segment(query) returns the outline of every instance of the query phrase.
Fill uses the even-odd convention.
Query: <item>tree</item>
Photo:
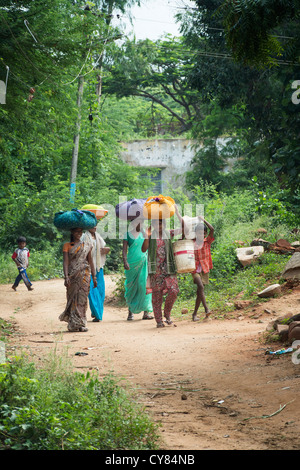
[[[300,4],[299,0],[259,0],[254,2],[245,0],[233,1],[235,0],[226,0],[222,5],[219,13],[226,30],[226,36],[228,44],[233,54],[238,61],[256,65],[264,65],[272,66],[284,61],[299,61],[300,36],[299,27],[299,12]]]
[[[268,67],[255,67],[235,54],[235,49],[231,50],[226,39],[231,34],[234,39],[236,34],[245,35],[245,42],[241,41],[239,47],[253,56],[246,40],[252,41],[256,30],[261,27],[254,14],[252,18],[255,24],[244,26],[249,16],[242,17],[242,12],[248,12],[258,4],[262,7],[266,4],[270,6],[271,1],[263,2],[224,2],[220,0],[196,0],[197,10],[178,17],[185,40],[194,51],[194,67],[190,74],[190,82],[199,92],[201,96],[210,106],[210,111],[216,122],[216,110],[219,115],[219,122],[223,123],[222,116],[232,114],[231,125],[215,125],[215,137],[220,136],[220,131],[243,142],[243,159],[241,163],[244,167],[249,160],[249,169],[255,170],[254,160],[260,161],[257,169],[263,165],[267,169],[272,167],[275,174],[282,187],[290,187],[295,197],[299,183],[299,109],[291,101],[291,76],[296,73],[297,68],[283,64],[275,69]],[[296,28],[296,12],[288,23],[289,15],[286,11],[282,18],[287,21],[286,27]],[[197,126],[200,139],[207,131],[205,121],[202,126]],[[272,15],[263,8],[260,11],[262,15],[266,14],[270,23]],[[292,51],[286,42],[284,49],[286,56]],[[265,184],[271,180],[267,176]],[[226,14],[230,5],[230,14]],[[281,4],[289,4],[283,0]],[[249,172],[249,178],[254,175]],[[281,37],[285,32],[281,31]]]
[[[102,65],[106,47],[110,42],[120,38],[121,35],[111,32],[111,22],[113,15],[114,9],[120,9],[123,13],[128,5],[135,2],[131,0],[109,0],[104,3],[98,0],[96,0],[96,3],[87,4],[84,9],[88,15],[93,15],[99,18],[104,18],[105,30],[105,37],[99,39],[99,31],[93,31],[89,37],[89,41],[100,41],[101,50],[99,52],[98,47],[93,51],[98,53],[98,57],[95,64],[92,69],[97,69],[97,79],[96,92],[98,107],[100,104],[102,89]],[[78,78],[77,105],[78,111],[76,123],[76,130],[73,142],[72,159],[70,181],[70,187],[71,203],[75,202],[76,183],[79,147],[81,120],[81,106],[84,88],[84,75],[80,75]],[[93,121],[93,116],[90,111],[89,119]]]
[[[81,133],[82,137],[77,176],[78,190],[76,206],[87,202],[118,203],[118,194],[138,192],[142,186],[137,169],[126,166],[118,157],[119,144],[111,129],[100,118],[90,121],[88,117],[91,104],[97,116],[97,100],[95,90],[96,76],[95,65],[103,47],[103,39],[107,27],[104,15],[95,15],[84,8],[85,3],[71,2],[67,0],[51,0],[46,4],[40,0],[33,2],[26,0],[21,4],[11,1],[0,0],[1,64],[7,64],[10,69],[8,85],[7,104],[0,107],[0,174],[1,178],[0,201],[1,220],[0,227],[0,243],[3,248],[14,244],[17,236],[23,231],[37,247],[44,247],[48,242],[56,244],[57,234],[53,225],[53,216],[56,211],[73,207],[69,201],[68,194],[72,149],[77,116],[76,97],[78,76],[83,76],[93,84],[93,88],[83,95],[81,114]],[[36,89],[30,93],[31,88]]]
[[[269,149],[276,172],[284,184],[289,184],[294,192],[299,188],[300,164],[299,130],[300,118],[300,108],[291,102],[291,85],[298,75],[300,58],[300,33],[299,14],[300,2],[287,0],[259,0],[255,2],[250,2],[243,0],[236,2],[228,0],[223,5],[220,11],[225,29],[228,44],[235,58],[239,61],[257,66],[263,69],[276,65],[282,67],[273,73],[281,83],[281,90],[277,96],[277,102],[274,106],[275,113],[277,113],[276,126],[269,140]]]
[[[198,93],[189,86],[189,72],[192,66],[191,50],[183,45],[181,39],[174,40],[161,40],[154,42],[149,40],[137,41],[127,41],[116,51],[112,64],[107,64],[107,73],[103,81],[103,89],[105,93],[114,94],[119,97],[132,96],[139,96],[167,110],[171,119],[178,121],[180,133],[190,130],[195,119],[200,119],[204,116]]]

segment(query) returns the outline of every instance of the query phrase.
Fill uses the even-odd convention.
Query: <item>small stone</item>
[[[251,300],[240,300],[242,301],[238,301],[234,303],[234,307],[238,310],[240,310],[244,308],[246,308],[250,306],[252,302]]]
[[[272,297],[275,295],[280,293],[281,292],[281,288],[280,284],[273,284],[257,294],[260,297]]]

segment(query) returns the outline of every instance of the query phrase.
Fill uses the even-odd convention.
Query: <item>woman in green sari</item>
[[[148,273],[147,258],[147,253],[142,252],[142,247],[145,237],[142,227],[142,221],[136,219],[134,224],[131,221],[131,225],[134,225],[126,234],[125,238],[123,240],[123,260],[126,278],[125,283],[125,299],[129,310],[127,320],[133,320],[135,314],[142,312],[144,312],[142,319],[153,319],[149,312],[153,312],[152,303],[152,294],[146,294],[146,286]]]

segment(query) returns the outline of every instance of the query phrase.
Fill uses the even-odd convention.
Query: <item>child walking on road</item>
[[[211,244],[214,240],[214,227],[206,221],[203,217],[199,216],[199,219],[203,221],[198,224],[195,229],[196,238],[194,240],[194,245],[196,268],[192,274],[193,278],[193,282],[197,285],[197,294],[194,311],[192,317],[193,321],[198,321],[197,312],[202,301],[202,303],[206,314],[204,320],[211,314],[207,305],[204,290],[204,285],[207,285],[209,281],[209,272],[213,267],[211,253]],[[209,233],[207,236],[207,227],[209,229]]]
[[[19,273],[15,280],[14,285],[13,283],[12,289],[16,290],[22,278],[28,290],[31,291],[33,290],[32,284],[28,277],[26,270],[29,264],[29,258],[30,254],[28,249],[26,246],[26,238],[21,236],[17,239],[18,247],[13,253],[12,258],[16,264],[19,271]]]

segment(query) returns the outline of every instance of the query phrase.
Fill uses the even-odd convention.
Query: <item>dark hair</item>
[[[199,231],[203,231],[203,232],[207,231],[207,228],[205,224],[201,223],[200,223],[196,225],[195,228],[195,232]]]
[[[20,243],[25,242],[26,244],[26,238],[23,236],[19,236],[17,240],[17,243]]]

